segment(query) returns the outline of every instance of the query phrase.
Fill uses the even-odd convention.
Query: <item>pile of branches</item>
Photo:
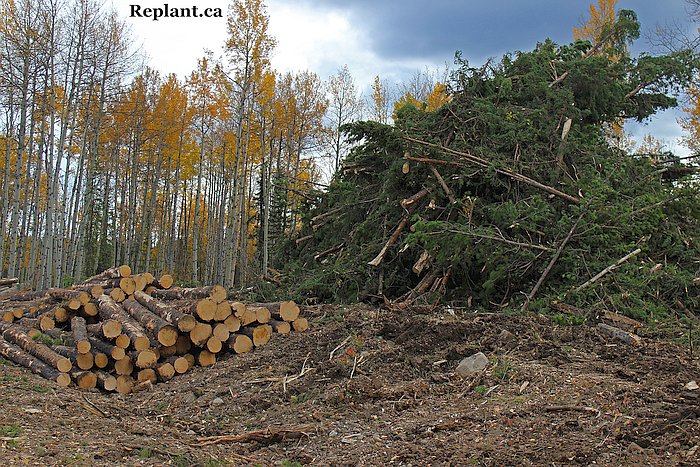
[[[233,301],[224,288],[218,285],[193,288],[171,288],[174,279],[166,274],[157,279],[149,273],[132,275],[130,266],[113,267],[69,289],[55,288],[38,291],[6,291],[0,294],[0,355],[62,386],[73,384],[86,390],[98,386],[103,390],[129,393],[186,372],[195,366],[211,366],[225,353],[245,353],[268,343],[273,335],[305,331],[309,325],[294,302],[248,303]]]
[[[643,320],[663,316],[680,301],[692,308],[698,305],[700,210],[696,167],[685,165],[677,158],[664,159],[628,153],[614,139],[625,119],[643,121],[658,111],[676,106],[675,92],[689,85],[697,68],[697,57],[687,50],[663,56],[609,58],[581,40],[563,47],[547,40],[531,52],[521,52],[474,69],[457,55],[458,69],[452,77],[450,102],[433,113],[407,104],[396,113],[393,126],[364,121],[345,128],[357,145],[329,189],[308,204],[302,231],[286,245],[286,271],[297,294],[344,302],[378,299],[399,309],[418,303],[450,302],[459,305],[495,309],[509,307],[544,309],[553,301],[612,309]],[[617,32],[633,36],[638,25],[629,11]]]

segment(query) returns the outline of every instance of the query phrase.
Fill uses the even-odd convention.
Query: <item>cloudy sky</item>
[[[325,79],[347,64],[359,87],[367,90],[374,76],[379,75],[390,82],[398,82],[421,70],[442,68],[453,61],[455,51],[460,49],[471,64],[478,65],[490,57],[498,57],[508,51],[531,50],[537,42],[548,37],[559,43],[572,41],[572,28],[587,19],[590,0],[498,0],[484,1],[462,0],[281,0],[266,0],[270,21],[270,31],[279,43],[272,60],[274,69],[282,71],[312,70]],[[132,28],[135,39],[147,57],[150,65],[164,73],[176,72],[182,79],[188,75],[205,48],[220,56],[226,36],[226,16],[229,0],[168,0],[170,7],[221,8],[225,18],[162,18],[158,21],[130,16],[131,5],[138,1],[141,7],[162,7],[163,3],[156,0],[112,0],[119,13]],[[619,0],[619,8],[635,9],[642,25],[643,33],[632,52],[648,51],[650,47],[645,38],[660,24],[687,21],[685,0]],[[667,141],[671,148],[684,153],[676,144],[681,133],[676,122],[677,113],[668,112],[644,127],[633,126],[632,130],[639,135],[650,132]]]

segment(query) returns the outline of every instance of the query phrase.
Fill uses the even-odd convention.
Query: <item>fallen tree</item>
[[[320,301],[349,302],[372,299],[402,310],[416,303],[444,302],[489,309],[511,308],[547,309],[551,300],[564,298],[576,306],[598,306],[643,319],[670,313],[677,299],[697,307],[700,246],[700,202],[695,170],[670,154],[660,158],[621,150],[609,128],[626,119],[642,121],[677,104],[674,92],[688,86],[698,68],[697,57],[689,50],[666,55],[614,58],[593,51],[590,43],[580,41],[560,46],[547,39],[532,51],[507,55],[501,60],[475,69],[458,56],[446,104],[432,113],[409,103],[395,113],[393,126],[361,121],[344,127],[356,145],[328,189],[308,202],[301,218],[307,219],[295,239],[280,243],[283,272],[295,298],[315,297]],[[622,12],[616,29],[626,44],[639,33],[634,13]]]

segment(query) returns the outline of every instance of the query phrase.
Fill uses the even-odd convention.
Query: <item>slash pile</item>
[[[0,294],[0,355],[64,387],[74,382],[80,388],[89,389],[97,386],[106,391],[129,393],[186,372],[195,365],[211,366],[223,352],[245,353],[268,343],[274,333],[304,332],[309,325],[294,302],[246,303],[230,300],[226,290],[220,285],[192,288],[172,288],[173,278],[166,274],[157,279],[149,273],[132,274],[129,266],[119,266],[107,270],[67,289],[55,288],[40,291],[6,292]]]

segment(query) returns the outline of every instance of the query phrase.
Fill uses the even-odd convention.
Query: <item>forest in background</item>
[[[268,32],[268,18],[262,0],[234,0],[229,13],[225,61],[204,56],[186,80],[134,68],[133,49],[123,22],[97,3],[82,1],[3,0],[1,26],[0,113],[0,276],[15,276],[35,289],[68,284],[115,264],[131,264],[135,270],[172,273],[183,284],[219,283],[232,288],[268,276],[270,265],[284,265],[290,251],[272,246],[300,237],[308,208],[326,188],[324,170],[336,174],[353,144],[342,131],[346,124],[365,118],[387,125],[401,108],[416,108],[428,113],[439,109],[454,98],[445,78],[419,72],[413,81],[394,88],[377,77],[365,105],[347,67],[325,83],[313,72],[277,73],[268,61],[276,43]],[[592,44],[615,18],[615,1],[601,1],[591,9],[591,20],[575,33]],[[607,137],[625,145],[621,121],[612,118]],[[693,121],[699,108],[690,103],[688,120],[689,144],[697,140]],[[649,136],[642,151],[659,150],[660,144]]]

